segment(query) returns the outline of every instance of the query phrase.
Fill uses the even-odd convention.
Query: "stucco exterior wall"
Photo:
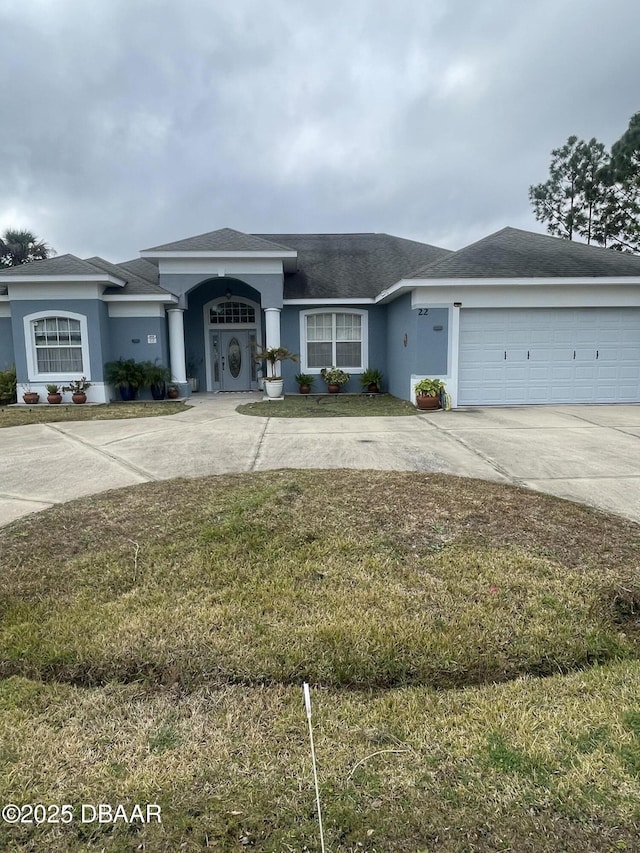
[[[416,353],[417,341],[415,332],[416,328],[416,314],[411,308],[411,294],[405,294],[387,305],[387,366],[388,380],[387,387],[390,393],[402,399],[412,400],[412,390],[410,386],[410,379],[416,359]]]
[[[13,338],[11,317],[0,317],[0,370],[4,370],[14,364],[15,359],[14,354]]]
[[[271,307],[282,308],[283,302],[283,275],[276,273],[244,273],[236,275],[212,278],[210,274],[202,273],[161,273],[159,277],[159,285],[180,298],[180,307],[186,307],[191,308],[192,299],[199,291],[191,292],[205,283],[209,285],[213,282],[225,282],[222,292],[223,294],[229,282],[237,282],[238,286],[243,283],[259,295],[257,299],[255,295],[250,297],[261,303],[263,309]],[[232,284],[232,292],[236,295],[241,295],[240,290],[235,290]]]
[[[68,299],[60,300],[17,300],[12,303],[12,314],[11,318],[15,360],[18,383],[25,383],[29,382],[24,335],[24,318],[34,313],[45,311],[54,316],[57,311],[74,313],[84,315],[87,319],[89,359],[89,364],[84,366],[85,375],[93,382],[103,382],[103,358],[104,304],[99,300]]]
[[[137,362],[148,360],[154,362],[157,358],[158,364],[169,366],[168,335],[166,317],[112,317],[108,319],[109,337],[109,343],[108,350],[105,354],[105,362],[121,358],[126,359],[133,359]],[[148,336],[155,336],[156,342],[151,344],[148,340]]]

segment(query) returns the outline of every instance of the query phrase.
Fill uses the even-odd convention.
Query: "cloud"
[[[233,4],[186,0],[179,4],[149,0],[65,0],[64,4],[34,0],[27,5],[0,4],[2,30],[0,160],[3,165],[0,222],[29,227],[59,250],[84,255],[101,254],[113,260],[134,256],[139,248],[228,225],[247,231],[384,231],[455,248],[507,224],[539,230],[529,207],[527,187],[546,178],[550,151],[572,133],[610,143],[622,133],[639,106],[635,35],[640,27],[640,8],[621,0],[610,0],[605,9],[595,0],[543,0],[527,5],[504,0],[423,2],[419,0],[327,0],[319,5],[287,0],[237,0]]]

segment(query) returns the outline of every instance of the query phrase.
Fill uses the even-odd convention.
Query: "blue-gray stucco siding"
[[[120,358],[127,359],[133,359],[138,362],[145,361],[157,362],[165,366],[169,366],[168,333],[166,317],[113,317],[109,318],[109,352],[104,361],[116,360]],[[148,336],[155,336],[156,343],[148,343]]]
[[[408,381],[411,374],[438,376],[447,374],[449,312],[447,308],[411,308],[411,294],[405,294],[394,301],[387,306],[387,336],[389,383],[388,390],[394,395],[404,399],[413,399]]]
[[[328,311],[347,312],[351,310],[365,311],[368,318],[368,366],[380,370],[385,376],[382,386],[386,388],[387,360],[386,313],[385,306],[374,306],[369,304],[343,305],[333,305],[329,303],[324,307],[316,304],[285,306],[281,315],[281,342],[290,350],[300,355],[302,346],[300,335],[300,314],[304,311],[321,308]],[[284,389],[285,393],[295,393],[298,389],[294,377],[300,370],[300,365],[291,362],[287,362],[282,365],[285,384]],[[349,381],[341,388],[345,392],[357,393],[361,391],[360,373],[353,373]],[[319,376],[312,387],[315,392],[323,392],[327,390]]]
[[[11,317],[0,317],[0,370],[4,370],[12,366],[15,362],[13,342],[12,325]]]
[[[44,310],[54,316],[58,312],[70,312],[84,315],[87,319],[89,358],[90,364],[84,366],[85,374],[95,382],[103,382],[103,350],[106,344],[103,336],[105,328],[104,317],[105,304],[99,300],[95,299],[50,300],[16,300],[12,302],[11,317],[14,344],[14,352],[18,383],[29,382],[24,337],[24,317]]]

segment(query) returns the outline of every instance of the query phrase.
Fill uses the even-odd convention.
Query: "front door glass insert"
[[[238,378],[241,370],[242,362],[242,351],[238,340],[236,337],[232,337],[229,341],[228,348],[228,362],[229,370],[233,378]]]

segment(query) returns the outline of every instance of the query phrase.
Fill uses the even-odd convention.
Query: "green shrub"
[[[0,372],[0,404],[8,404],[17,402],[17,385],[16,370],[15,365]]]

